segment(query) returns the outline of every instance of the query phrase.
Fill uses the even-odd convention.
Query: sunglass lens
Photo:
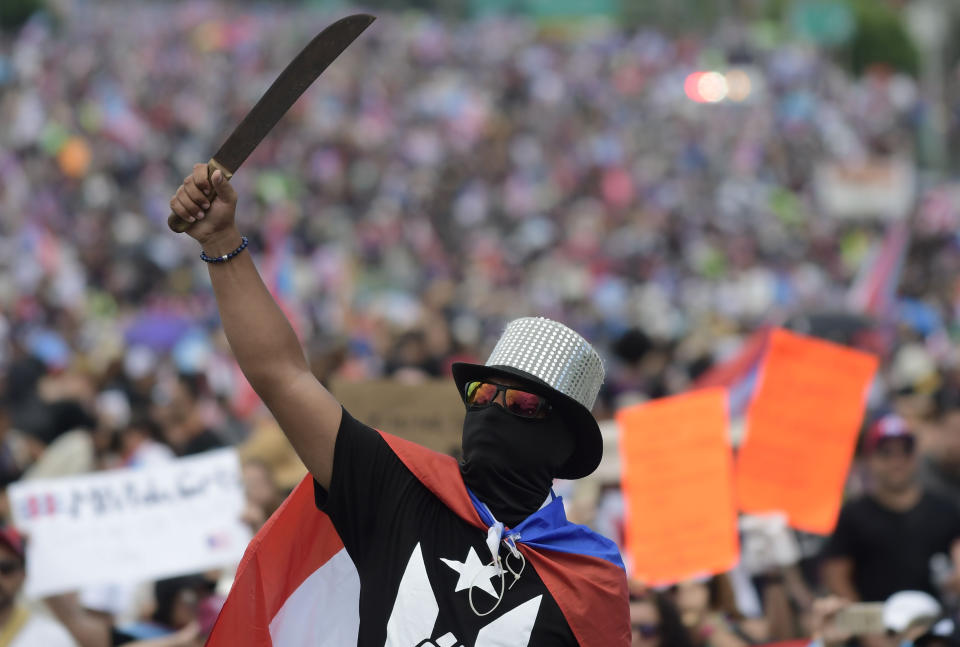
[[[540,412],[542,400],[540,396],[528,392],[515,389],[507,389],[505,399],[508,410],[517,415],[528,417],[534,417]]]
[[[478,406],[490,404],[496,396],[497,390],[497,386],[493,384],[477,381],[468,383],[466,390],[466,403],[469,405],[474,405]]]

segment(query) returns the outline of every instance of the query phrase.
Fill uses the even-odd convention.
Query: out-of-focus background
[[[365,7],[379,19],[324,75],[263,142],[232,181],[240,195],[239,224],[266,281],[293,322],[319,380],[364,407],[372,390],[419,384],[426,408],[445,395],[452,361],[483,361],[508,319],[532,314],[558,319],[592,340],[606,361],[607,377],[594,412],[609,435],[606,462],[593,478],[561,485],[572,517],[624,542],[615,411],[646,400],[684,393],[712,369],[740,356],[751,335],[778,326],[875,354],[880,360],[862,424],[893,410],[907,428],[897,446],[908,477],[960,507],[960,409],[957,336],[960,311],[960,157],[955,150],[960,132],[960,7],[948,0],[417,0],[384,0]],[[305,473],[231,359],[198,245],[165,229],[169,198],[195,162],[206,160],[289,60],[321,27],[356,8],[334,3],[101,2],[76,0],[2,0],[0,18],[0,484],[159,464],[222,447],[238,447],[247,489],[246,519],[255,531]],[[800,548],[786,563],[653,589],[635,583],[635,645],[662,645],[671,605],[679,605],[690,644],[736,645],[810,636],[813,598],[846,591],[821,568],[830,559],[863,571],[861,552],[886,550],[862,539],[879,510],[842,515],[842,537],[784,531],[777,537]],[[196,641],[199,602],[226,593],[229,572],[151,583],[94,586],[67,602],[114,627],[113,643],[165,634]],[[937,526],[931,547],[906,546],[917,584],[950,612],[958,601],[949,545],[960,533]],[[861,444],[848,472],[847,501],[867,501],[876,481],[869,456],[888,436]],[[435,448],[457,451],[456,411],[430,431]],[[930,515],[908,507],[895,512],[926,530]],[[374,424],[398,414],[374,408],[357,417]],[[787,573],[787,599],[768,601]],[[698,588],[709,589],[709,603],[693,604]],[[742,422],[733,421],[733,445],[742,437]]]

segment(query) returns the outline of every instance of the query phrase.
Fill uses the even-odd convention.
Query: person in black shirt
[[[953,561],[953,572],[939,573],[945,580],[956,581],[956,566],[960,562],[960,513],[952,502],[923,490],[918,479],[914,435],[903,419],[894,414],[879,419],[869,430],[864,444],[872,486],[870,494],[843,505],[835,531],[823,549],[823,577],[830,592],[849,600],[883,601],[896,592],[906,590],[924,591],[938,597],[941,593],[935,581],[935,573]]]
[[[590,474],[600,463],[603,437],[591,412],[605,374],[599,354],[577,333],[557,322],[531,316],[510,322],[485,365],[454,364],[453,376],[467,409],[463,426],[461,463],[442,456],[422,458],[414,465],[401,459],[392,439],[353,420],[310,370],[296,334],[262,282],[235,222],[237,194],[222,172],[197,163],[169,203],[175,215],[188,224],[185,232],[201,244],[227,340],[248,382],[267,405],[316,482],[317,503],[333,523],[359,579],[359,645],[478,647],[485,645],[629,645],[630,633],[626,578],[616,545],[588,529],[568,523],[551,489],[553,478],[577,479]],[[423,465],[432,465],[434,474],[419,472]]]
[[[928,491],[949,499],[960,508],[960,387],[955,380],[945,380],[933,398],[933,408],[929,428],[926,434],[923,453],[920,457],[919,478],[924,488]]]

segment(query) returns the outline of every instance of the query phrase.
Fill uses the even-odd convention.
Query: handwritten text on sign
[[[151,468],[115,470],[71,478],[30,481],[12,484],[9,491],[15,524],[29,534],[27,595],[36,596],[71,590],[88,584],[147,580],[216,568],[238,562],[250,538],[250,531],[240,520],[244,504],[244,493],[235,450],[229,449],[204,453]]]

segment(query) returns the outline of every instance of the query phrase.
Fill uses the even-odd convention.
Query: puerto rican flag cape
[[[207,647],[343,647],[356,644],[359,622],[359,581],[356,570],[328,516],[316,508],[312,478],[308,474],[251,541],[238,568],[235,582],[208,640]],[[577,538],[585,529],[565,521],[562,525],[546,529],[528,542],[517,542],[517,546],[536,571],[556,601],[581,647],[607,647],[628,646],[631,641],[626,577],[622,566],[595,554],[577,552]],[[486,531],[487,526],[480,517],[461,478],[455,459],[380,431],[386,442],[411,472],[449,508],[468,523]]]

